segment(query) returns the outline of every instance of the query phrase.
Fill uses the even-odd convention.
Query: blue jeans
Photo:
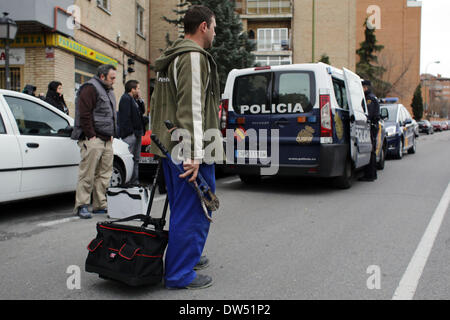
[[[165,259],[165,285],[168,287],[184,287],[190,284],[196,276],[196,272],[193,269],[200,259],[209,231],[210,223],[204,215],[199,198],[186,179],[180,179],[178,171],[169,164],[169,160],[163,158],[163,166],[170,207],[169,239]],[[199,170],[209,185],[212,191],[215,192],[215,165],[201,164]]]

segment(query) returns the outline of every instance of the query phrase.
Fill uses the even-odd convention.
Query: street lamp
[[[16,22],[8,17],[9,13],[3,12],[4,17],[0,17],[0,40],[3,40],[5,43],[5,69],[6,87],[7,91],[11,89],[10,75],[9,68],[9,42],[15,39],[16,34],[18,29]]]
[[[425,95],[426,111],[428,111],[429,107],[429,102],[427,98],[427,96],[430,96],[427,94],[428,90],[427,85],[427,81],[425,81]],[[428,63],[425,70],[425,74],[427,77],[428,73],[428,67],[432,64],[440,64],[440,61],[435,61]]]

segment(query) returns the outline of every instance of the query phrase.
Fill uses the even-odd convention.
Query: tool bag
[[[146,214],[140,214],[131,216],[115,221],[108,221],[97,223],[97,236],[87,245],[88,253],[85,265],[86,272],[97,273],[101,278],[115,280],[122,282],[131,286],[152,285],[157,284],[161,282],[164,274],[163,257],[168,241],[168,231],[163,229],[166,223],[165,218],[168,206],[168,199],[166,195],[162,217],[156,219],[151,217],[150,213],[155,192],[157,180],[161,167],[161,162],[160,160],[154,178]],[[140,227],[122,223],[137,220],[144,222]],[[148,228],[149,224],[154,227]]]

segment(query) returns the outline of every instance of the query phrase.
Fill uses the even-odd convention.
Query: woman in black
[[[69,115],[69,111],[63,97],[62,92],[62,83],[58,81],[53,81],[49,83],[48,88],[47,94],[45,100],[48,103],[54,106],[60,110]]]

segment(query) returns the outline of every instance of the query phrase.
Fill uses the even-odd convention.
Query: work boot
[[[197,274],[196,278],[188,285],[184,287],[165,287],[170,290],[177,289],[201,289],[209,287],[213,284],[213,281],[211,277],[207,275],[203,275]]]
[[[203,257],[202,255],[199,261],[194,268],[196,271],[204,269],[208,267],[209,265],[209,259],[208,259],[205,254]]]
[[[88,206],[87,205],[83,205],[78,208],[77,215],[82,219],[88,219],[92,218],[91,214],[88,210]]]
[[[97,209],[93,210],[93,212],[91,213],[96,214],[106,214],[108,212],[107,209],[108,208],[100,208],[102,209]]]

